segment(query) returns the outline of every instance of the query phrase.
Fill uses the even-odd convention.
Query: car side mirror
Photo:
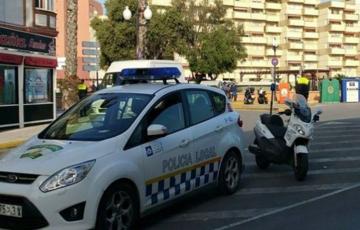
[[[290,116],[292,114],[292,110],[290,109],[286,109],[284,112],[284,113],[286,116]]]
[[[319,119],[319,115],[315,114],[317,115],[314,115],[313,120],[313,122],[317,122],[321,119]]]
[[[157,124],[154,124],[150,125],[147,129],[147,136],[152,137],[158,137],[165,136],[167,133],[168,132],[167,129],[164,125]]]

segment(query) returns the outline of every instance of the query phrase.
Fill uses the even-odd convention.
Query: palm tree
[[[65,54],[66,59],[65,68],[65,76],[64,83],[62,88],[63,96],[63,106],[66,110],[68,108],[78,100],[77,91],[77,85],[78,81],[77,72],[77,32],[78,0],[66,0],[66,21]]]

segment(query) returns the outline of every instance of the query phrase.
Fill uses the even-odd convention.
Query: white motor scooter
[[[313,114],[312,114],[305,98],[301,94],[296,94],[293,100],[286,100],[285,103],[291,109],[288,109],[275,115],[265,114],[260,115],[260,120],[257,121],[254,130],[256,138],[253,144],[249,146],[249,151],[255,154],[256,162],[257,166],[261,169],[265,169],[269,167],[271,163],[280,164],[288,164],[293,166],[296,179],[300,181],[304,180],[307,174],[308,168],[308,148],[309,142],[312,138],[313,131],[314,127],[313,123],[319,121],[319,116],[322,112],[320,109]],[[291,117],[290,118],[285,126],[280,115],[284,114]]]

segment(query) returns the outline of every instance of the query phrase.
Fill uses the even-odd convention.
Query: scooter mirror
[[[293,112],[289,109],[286,109],[284,112],[285,115],[290,116],[292,113]]]
[[[319,108],[316,112],[315,114],[318,115],[322,114],[323,110],[322,112],[322,109]]]

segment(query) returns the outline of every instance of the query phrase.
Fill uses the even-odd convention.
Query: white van
[[[101,88],[106,88],[111,87],[115,85],[123,85],[122,76],[122,71],[129,69],[136,69],[143,70],[167,68],[167,69],[172,68],[177,69],[180,73],[180,77],[178,78],[179,82],[184,83],[186,82],[183,69],[181,64],[175,61],[171,60],[129,60],[125,61],[118,61],[112,62],[105,75],[101,84]],[[138,80],[141,76],[137,76]],[[150,76],[143,76],[147,78]],[[145,74],[143,72],[139,74]],[[163,73],[166,74],[168,73]]]

